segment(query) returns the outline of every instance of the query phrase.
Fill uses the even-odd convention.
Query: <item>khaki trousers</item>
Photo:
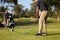
[[[46,33],[47,31],[46,21],[47,19],[47,12],[49,11],[44,11],[40,12],[39,10],[39,17],[40,15],[39,22],[39,28],[38,33],[42,33],[42,32]]]

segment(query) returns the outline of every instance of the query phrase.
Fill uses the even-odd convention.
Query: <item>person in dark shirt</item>
[[[36,3],[42,13],[43,10],[48,10],[47,4],[41,0],[38,0],[37,3]]]
[[[45,34],[46,36],[47,32],[47,25],[46,24],[47,16],[48,12],[47,14],[48,10],[48,8],[46,3],[45,3],[41,0],[33,0],[35,4],[36,3],[37,4],[36,9],[36,16],[40,16],[39,21],[39,27],[38,34],[35,35],[41,35]]]
[[[9,15],[8,10],[5,10],[4,19],[6,29],[7,28],[9,24]]]

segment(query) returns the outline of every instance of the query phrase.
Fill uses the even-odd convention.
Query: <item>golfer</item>
[[[4,19],[5,24],[5,28],[7,28],[9,24],[9,15],[8,10],[5,10]]]
[[[46,26],[47,14],[48,10],[47,5],[42,1],[44,0],[33,0],[35,4],[36,3],[37,4],[36,9],[36,16],[40,16],[39,21],[39,27],[38,34],[35,35],[38,35],[47,34],[47,24]]]

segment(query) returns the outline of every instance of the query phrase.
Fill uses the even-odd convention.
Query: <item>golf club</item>
[[[33,22],[30,27],[29,27],[27,31],[23,32],[26,34],[30,31],[32,27],[35,22]]]
[[[29,32],[34,24],[35,23],[37,22],[35,20],[28,29],[28,30],[23,33],[27,34]]]

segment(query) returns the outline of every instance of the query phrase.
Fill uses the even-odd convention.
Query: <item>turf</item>
[[[31,25],[28,24],[28,25],[21,25],[21,26],[17,26],[15,27],[14,32],[11,32],[10,29],[0,28],[0,40],[60,40],[60,22],[52,22],[52,23],[48,23],[47,25],[49,25],[47,26],[47,33],[49,34],[47,36],[35,36],[36,33],[38,32],[38,24],[34,24],[34,25],[32,25],[32,28],[29,30],[29,27],[31,27]],[[26,34],[25,32],[27,32]],[[50,20],[50,19],[49,19]],[[29,30],[29,31],[28,30]],[[27,31],[28,31],[28,32]]]

